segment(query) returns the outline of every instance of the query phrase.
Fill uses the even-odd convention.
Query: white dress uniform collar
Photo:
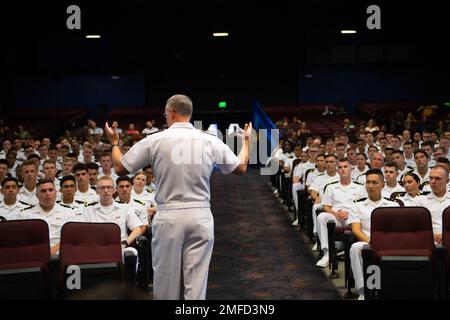
[[[195,127],[189,122],[176,122],[172,124],[168,129],[185,128],[195,129]]]

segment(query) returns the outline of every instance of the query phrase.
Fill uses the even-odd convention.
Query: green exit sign
[[[218,103],[218,107],[223,109],[224,108],[228,107],[227,106],[227,105],[226,101],[221,101]]]
[[[450,106],[450,102],[445,102],[444,105],[448,106],[449,108]]]

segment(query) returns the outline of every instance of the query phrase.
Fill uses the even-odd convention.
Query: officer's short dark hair
[[[414,156],[415,158],[416,154],[422,153],[421,154],[425,155],[426,158],[429,159],[429,157],[428,153],[421,149],[418,150],[414,152]]]
[[[0,159],[0,164],[5,164],[3,165],[9,166],[8,161],[5,159]]]
[[[366,160],[367,158],[367,157],[365,153],[357,153],[356,156],[362,155],[362,157],[363,155]]]
[[[30,160],[36,158],[40,160],[41,158],[36,154],[30,154],[32,155],[28,156],[27,160]]]
[[[35,162],[31,160],[27,160],[22,163],[22,167],[28,166],[32,166],[31,165],[35,167],[37,171],[37,167]]]
[[[383,172],[379,169],[369,169],[365,174],[367,178],[370,175],[376,175],[381,179],[379,180],[384,182],[384,176]]]
[[[392,154],[392,155],[396,154],[400,154],[403,158],[404,156],[404,154],[402,150],[394,150]]]
[[[93,169],[98,171],[99,169],[99,165],[93,162],[90,162],[86,164],[87,168],[89,169]]]
[[[76,180],[74,176],[72,175],[66,175],[68,176],[64,176],[60,181],[60,187],[62,187],[64,183],[64,182],[69,181],[73,181],[75,184],[76,186]]]
[[[123,175],[119,176],[116,180],[116,184],[117,186],[120,182],[125,181],[129,182],[132,186],[133,185],[133,181],[129,176],[125,175]]]
[[[389,162],[385,163],[385,167],[394,167],[396,172],[398,172],[398,167],[396,163],[392,161],[387,161]]]
[[[448,158],[444,157],[440,157],[436,159],[437,164],[438,163],[442,163],[449,164],[450,162],[450,160]]]
[[[19,182],[17,178],[11,177],[7,177],[3,179],[1,183],[2,188],[4,188],[5,184],[8,182],[12,181],[16,183],[17,187],[19,187]]]
[[[49,179],[41,179],[37,182],[36,187],[36,189],[38,189],[40,185],[47,183],[50,183],[54,185],[55,187],[55,184],[53,180]]]
[[[86,164],[82,163],[77,163],[73,168],[73,173],[77,173],[75,172],[80,171],[86,170],[84,171],[88,172],[88,168]]]

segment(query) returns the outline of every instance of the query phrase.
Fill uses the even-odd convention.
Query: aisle
[[[242,176],[214,174],[211,180],[212,202],[212,210],[215,221],[215,244],[211,264],[208,284],[207,299],[274,299],[278,300],[293,299],[340,299],[337,291],[321,270],[316,267],[310,250],[303,242],[298,232],[292,227],[286,214],[271,192],[268,186],[269,177],[259,175],[259,169],[250,169],[246,175]]]

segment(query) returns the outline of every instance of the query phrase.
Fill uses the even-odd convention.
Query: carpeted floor
[[[264,299],[283,300],[340,299],[338,292],[322,271],[316,267],[310,250],[294,228],[290,226],[290,221],[268,187],[269,177],[259,175],[259,169],[250,169],[245,176],[225,175],[214,173],[211,180],[212,210],[215,221],[215,244],[211,264],[208,284],[207,299]]]

